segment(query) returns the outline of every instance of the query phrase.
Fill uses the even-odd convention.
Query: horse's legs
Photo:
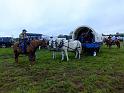
[[[68,62],[69,59],[68,56],[68,52],[69,51],[65,50],[65,54]]]
[[[109,46],[109,50],[111,48],[110,44]]]
[[[64,58],[64,51],[60,52],[62,53],[62,59],[61,59],[63,62]]]
[[[36,64],[35,63],[36,56],[34,52],[32,59],[32,64]]]
[[[120,42],[118,46],[120,49]]]
[[[54,52],[53,50],[52,55],[53,60],[55,56],[53,55],[55,55]]]
[[[109,49],[110,49],[112,45],[110,43],[109,45]]]
[[[119,44],[118,42],[117,47],[120,48],[120,43]]]
[[[80,58],[81,50],[79,49],[77,49],[76,52],[75,58],[81,59]]]
[[[55,59],[56,58],[56,54],[54,50],[52,53],[52,58]]]
[[[106,43],[107,47],[109,47],[108,43],[107,45]]]
[[[35,53],[30,53],[29,56],[29,60],[31,65],[33,65],[35,62]]]
[[[32,61],[32,55],[30,53],[28,57],[29,57],[30,65]]]
[[[109,47],[109,45],[107,41],[106,41],[105,45],[108,47]]]
[[[76,53],[75,58],[79,57],[78,56],[78,50],[76,50]]]
[[[120,42],[118,41],[114,44],[116,44],[119,49],[120,47]]]
[[[15,55],[15,62],[18,63],[18,57],[19,55],[16,50]]]
[[[80,60],[80,55],[82,50],[80,49],[78,49],[78,54]]]
[[[41,50],[41,46],[39,46],[39,50]]]

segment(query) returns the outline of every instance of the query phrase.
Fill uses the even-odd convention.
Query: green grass
[[[29,64],[28,57],[22,56],[19,59],[19,64],[14,64],[13,52],[11,48],[8,48],[0,49],[0,93],[124,93],[124,48],[118,49],[115,46],[111,49],[106,48],[106,46],[103,46],[100,52],[96,57],[90,56],[81,55],[81,59],[75,59],[73,53],[69,53],[69,58],[70,58],[69,62],[66,62],[66,60],[62,62],[61,59],[60,53],[57,53],[57,57],[54,61],[51,56],[51,52],[47,50],[41,50],[36,52],[37,57],[36,64],[30,67]]]

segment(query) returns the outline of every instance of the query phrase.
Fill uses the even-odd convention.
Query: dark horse
[[[120,47],[120,40],[117,39],[113,41],[112,40],[110,37],[109,39],[105,39],[105,44],[106,42],[107,47],[111,48],[112,45],[116,45],[119,49]]]
[[[18,63],[18,57],[21,53],[22,54],[28,55],[30,63],[31,63],[31,65],[35,63],[35,55],[36,49],[40,46],[46,46],[47,44],[45,40],[32,40],[28,46],[27,44],[26,53],[23,53],[22,49],[19,47],[19,42],[16,42],[13,46],[14,53],[15,57],[15,62]]]

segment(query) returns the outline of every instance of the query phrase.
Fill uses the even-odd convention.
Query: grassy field
[[[90,56],[81,55],[81,59],[75,59],[73,53],[70,53],[69,56],[70,59],[68,63],[65,61],[61,62],[60,53],[57,53],[57,58],[53,61],[51,57],[51,52],[47,50],[41,50],[36,52],[37,58],[36,64],[30,67],[29,64],[28,57],[22,56],[19,59],[19,64],[14,64],[13,52],[11,48],[8,48],[0,49],[0,93],[124,93],[124,48],[118,49],[115,46],[111,49],[109,49],[104,46],[103,45],[100,52],[96,57]]]

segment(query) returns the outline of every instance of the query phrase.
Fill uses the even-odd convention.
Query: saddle
[[[19,43],[19,48],[21,49],[22,53],[26,53],[27,51],[27,46],[31,43],[29,41],[21,40]]]

